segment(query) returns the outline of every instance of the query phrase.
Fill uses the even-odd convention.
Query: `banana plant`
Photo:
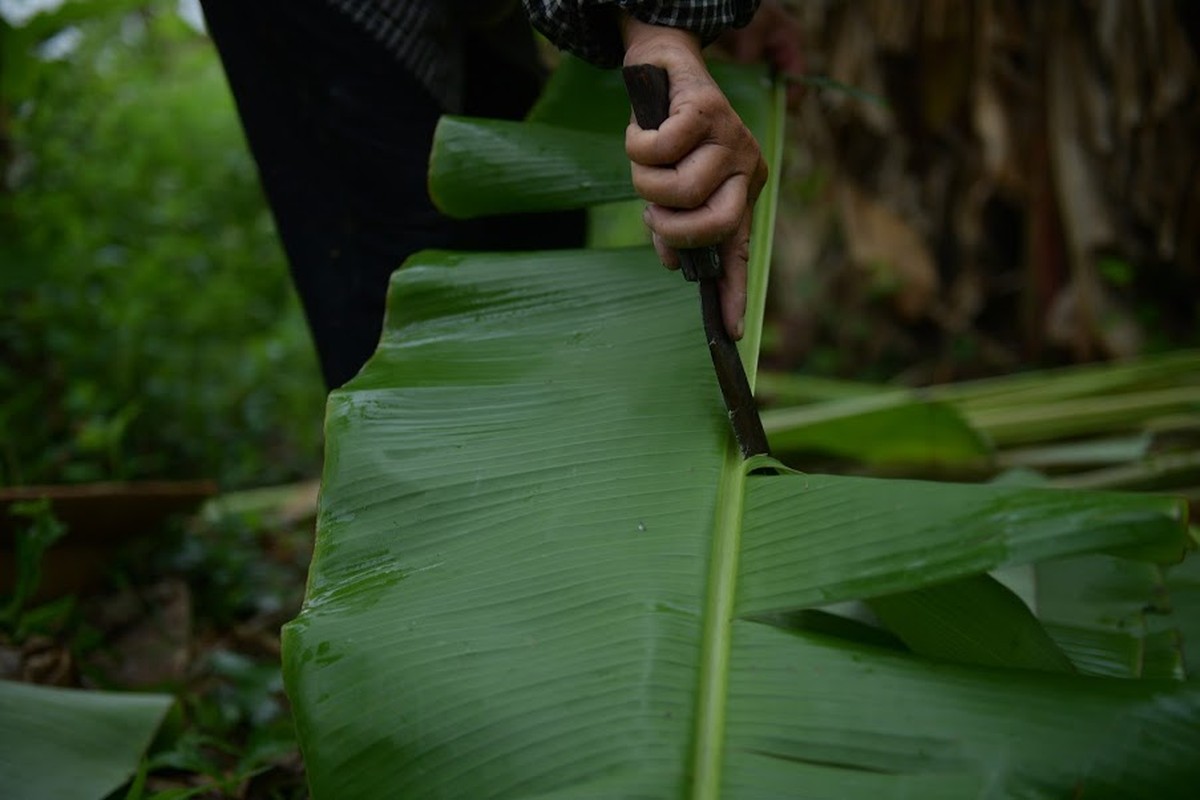
[[[138,764],[175,701],[170,695],[73,690],[0,680],[0,798],[55,798],[59,800],[92,800],[109,796],[138,775]]]
[[[1200,748],[1200,686],[1174,678],[1100,676],[1050,634],[1025,602],[987,574],[992,570],[1087,556],[1148,565],[1178,561],[1189,544],[1183,503],[1164,497],[799,474],[761,457],[744,463],[733,442],[704,342],[695,295],[643,246],[520,254],[425,252],[394,275],[379,349],[359,375],[329,398],[317,540],[304,608],[284,632],[285,677],[315,798],[810,798],[1192,796]],[[459,215],[617,201],[611,181],[588,171],[618,161],[627,111],[614,78],[570,65],[561,70],[527,125],[451,119],[442,124],[431,167],[433,196]],[[782,117],[780,94],[760,72],[729,69],[720,78],[778,174]],[[773,178],[757,207],[743,360],[752,381],[760,335],[776,186]]]

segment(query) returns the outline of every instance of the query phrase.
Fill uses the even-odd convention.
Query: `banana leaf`
[[[467,218],[503,213],[547,211],[588,207],[635,197],[621,136],[631,113],[619,72],[599,70],[570,57],[560,69],[524,123],[447,115],[439,123],[430,160],[429,181],[431,197],[443,212],[454,217]],[[711,70],[746,125],[758,134],[770,128],[769,84],[764,71],[714,63]]]
[[[813,761],[852,773],[890,771],[930,781],[952,768],[955,778],[1012,789],[1045,783],[1049,797],[1107,763],[1126,765],[1111,780],[1151,781],[1184,769],[1197,742],[1182,729],[1200,720],[1200,695],[1187,684],[1066,683],[985,671],[944,673],[923,660],[895,657],[834,640],[802,637],[745,619],[760,613],[917,588],[1003,565],[1134,544],[1178,557],[1187,542],[1178,502],[1152,497],[799,475],[750,476],[733,449],[690,297],[644,250],[511,256],[428,254],[396,274],[385,338],[367,371],[331,399],[318,543],[305,611],[286,631],[287,677],[315,796],[676,796],[689,785],[701,796],[716,796],[723,759],[737,765],[727,781],[752,781],[749,754],[768,755],[799,782]],[[883,694],[921,691],[922,723]],[[935,740],[955,756],[921,756]],[[752,731],[743,744],[724,718]],[[768,661],[782,671],[757,686]],[[961,704],[931,700],[948,690]]]
[[[1157,565],[1101,555],[1091,555],[1046,562],[1035,566],[1038,614],[1052,636],[1085,673],[1129,677],[1185,677],[1186,667],[1200,675],[1200,661],[1185,656],[1185,647],[1190,645],[1193,654],[1200,643],[1200,600],[1195,591],[1195,578],[1200,561],[1193,557],[1165,569]]]
[[[761,388],[774,407],[762,416],[767,433],[785,443],[802,432],[816,417],[848,417],[862,407],[880,414],[925,403],[950,406],[974,429],[998,446],[1026,445],[1075,437],[1143,430],[1148,420],[1176,418],[1193,413],[1200,403],[1200,352],[1185,351],[1141,358],[1130,363],[1077,366],[912,390],[806,376],[765,374]]]
[[[1174,621],[1182,639],[1182,655],[1184,663],[1190,671],[1187,676],[1193,680],[1200,679],[1200,558],[1190,557],[1181,564],[1166,569],[1166,586],[1170,599]]]
[[[992,454],[990,443],[951,405],[883,394],[882,396],[841,401],[791,409],[786,417],[786,427],[778,427],[778,415],[768,415],[764,424],[771,424],[771,446],[778,453],[815,452],[850,458],[875,467],[891,465],[924,466],[966,465],[989,462]]]
[[[792,630],[771,621],[814,606],[923,589],[1003,566],[1099,550],[1155,561],[1178,560],[1188,543],[1182,504],[1167,498],[1006,487],[883,481],[788,473],[758,474],[766,461],[742,462],[733,441],[699,326],[696,298],[647,248],[529,254],[421,253],[394,276],[381,346],[360,375],[330,397],[318,536],[304,609],[284,631],[285,676],[314,798],[920,797],[1105,795],[1188,796],[1200,734],[1200,687],[1182,682],[1090,678],[1017,668],[963,666],[831,635]],[[770,246],[774,185],[760,201],[743,357],[753,380]],[[768,126],[756,130],[772,163],[778,165],[780,93],[762,91]]]
[[[107,796],[133,777],[143,754],[174,701],[171,696],[62,689],[0,680],[0,798],[53,798],[57,800],[93,800]]]

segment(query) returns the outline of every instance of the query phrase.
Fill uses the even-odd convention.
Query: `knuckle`
[[[702,175],[693,173],[680,174],[679,191],[679,201],[684,208],[695,208],[703,204],[708,198],[707,184]]]
[[[655,231],[660,237],[666,246],[673,248],[688,247],[692,247],[694,238],[689,230],[684,229],[668,220],[664,220],[658,226]]]
[[[728,107],[728,102],[722,91],[714,85],[712,86],[706,86],[697,90],[695,98],[698,108],[707,113],[711,113],[717,111],[723,111],[725,107]]]
[[[638,134],[641,132],[631,124],[625,129],[624,144],[626,154],[633,159],[635,151],[638,149]]]
[[[640,196],[644,196],[649,193],[653,193],[654,186],[650,171],[634,162],[630,169],[631,181],[635,190]]]
[[[712,222],[715,230],[719,232],[721,239],[725,239],[736,233],[740,225],[742,217],[741,211],[730,206],[719,209],[714,213]]]
[[[743,128],[739,133],[737,140],[737,149],[748,166],[754,168],[763,163],[763,159],[761,150],[756,140],[751,133]]]

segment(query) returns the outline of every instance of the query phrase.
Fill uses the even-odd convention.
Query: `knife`
[[[735,344],[727,333],[722,320],[718,282],[723,273],[718,250],[714,245],[708,247],[678,250],[681,271],[686,280],[698,283],[703,326],[716,375],[738,447],[744,459],[757,455],[769,455],[768,444],[749,383]],[[623,68],[623,76],[634,113],[640,127],[646,130],[658,129],[669,115],[669,78],[666,70],[656,65],[642,64]]]

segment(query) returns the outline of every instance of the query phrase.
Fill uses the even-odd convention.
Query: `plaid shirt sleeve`
[[[533,25],[559,47],[598,65],[608,67],[618,66],[623,59],[624,49],[616,23],[616,12],[622,10],[641,21],[656,25],[685,29],[698,34],[706,45],[726,29],[746,25],[757,9],[760,0],[522,0]]]
[[[460,61],[457,57],[461,44],[455,33],[445,2],[430,0],[326,0],[360,27],[364,32],[397,58],[420,81],[445,109],[456,111],[461,110],[463,74]]]

